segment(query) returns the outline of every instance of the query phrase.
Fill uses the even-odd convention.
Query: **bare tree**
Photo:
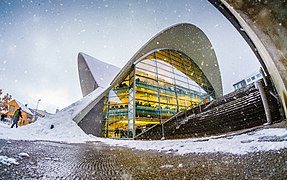
[[[7,93],[2,97],[3,91],[4,90],[0,89],[0,111],[8,111],[8,102],[11,101],[12,97],[11,95]]]

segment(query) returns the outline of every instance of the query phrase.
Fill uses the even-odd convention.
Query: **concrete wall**
[[[244,37],[251,47],[254,46],[255,54],[259,55],[263,67],[265,66],[270,75],[279,96],[280,101],[285,113],[285,118],[287,113],[287,42],[287,13],[286,15],[287,4],[285,0],[267,1],[255,1],[233,0],[208,0],[212,3],[228,18]],[[229,18],[231,13],[233,17]],[[227,8],[227,11],[223,10]]]
[[[103,114],[104,98],[102,98],[97,105],[92,108],[87,114],[78,124],[78,126],[82,128],[86,134],[90,134],[94,135],[98,137],[102,137],[102,122]]]

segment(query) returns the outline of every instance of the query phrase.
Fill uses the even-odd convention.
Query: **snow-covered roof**
[[[3,114],[5,114],[9,111],[2,110],[0,113]]]
[[[80,81],[83,96],[87,95],[99,87],[105,88],[109,86],[112,80],[113,80],[120,70],[121,69],[113,65],[103,62],[83,53],[79,53],[78,58],[78,66]]]
[[[15,99],[16,103],[20,106],[18,107],[21,107],[22,111],[23,111],[29,114],[33,115],[33,114],[29,109],[28,107],[24,105],[20,102],[16,100]]]

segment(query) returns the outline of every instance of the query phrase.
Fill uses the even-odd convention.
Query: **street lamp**
[[[38,120],[37,119],[37,118],[36,115],[37,117],[37,112],[39,103],[41,100],[42,99],[38,99],[35,111],[34,117],[34,121]]]

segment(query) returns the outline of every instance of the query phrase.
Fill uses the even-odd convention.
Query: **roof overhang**
[[[218,62],[214,51],[212,45],[205,34],[197,27],[191,24],[185,23],[177,24],[166,29],[160,32],[143,46],[128,62],[113,81],[112,80],[111,86],[115,85],[126,76],[130,69],[137,60],[156,50],[163,49],[171,49],[180,51],[184,53],[188,56],[198,65],[205,75],[213,87],[215,92],[215,97],[220,97],[223,93],[222,82]]]

